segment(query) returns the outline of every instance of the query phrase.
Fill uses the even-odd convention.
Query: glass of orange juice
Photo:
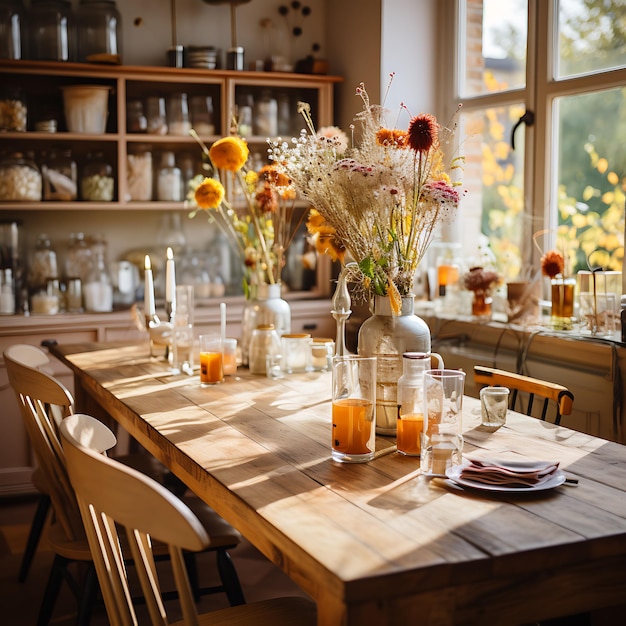
[[[355,463],[371,461],[374,457],[375,447],[375,416],[374,412],[376,387],[376,357],[367,357],[354,355],[334,356],[332,366],[332,460]]]
[[[215,334],[204,334],[199,336],[200,352],[200,382],[202,387],[211,386],[222,382],[224,377],[224,373],[222,347],[222,341],[220,336]]]

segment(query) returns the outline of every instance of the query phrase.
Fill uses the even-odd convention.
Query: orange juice
[[[421,446],[420,437],[423,430],[424,419],[422,414],[407,414],[398,416],[397,427],[397,451],[412,456],[419,456],[421,451]]]
[[[345,454],[354,455],[367,454],[374,451],[374,443],[370,441],[373,428],[373,406],[371,402],[363,399],[355,398],[347,398],[334,401],[332,405],[332,448]]]
[[[221,352],[200,352],[200,381],[202,385],[220,383],[223,379],[223,360]]]

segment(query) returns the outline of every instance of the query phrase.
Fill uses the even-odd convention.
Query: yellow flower
[[[246,142],[242,138],[234,136],[229,136],[220,139],[213,144],[208,153],[215,168],[236,172],[240,170],[245,164],[249,155],[249,150]]]
[[[218,208],[223,200],[225,192],[223,185],[218,181],[212,178],[205,178],[197,188],[194,195],[195,202],[200,208],[205,210]]]

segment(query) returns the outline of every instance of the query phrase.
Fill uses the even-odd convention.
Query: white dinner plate
[[[496,485],[469,480],[462,478],[460,474],[464,468],[464,465],[456,465],[446,471],[446,474],[449,479],[460,486],[479,490],[512,493],[525,493],[534,492],[552,489],[563,484],[566,478],[565,474],[561,470],[557,470],[552,477],[543,483],[536,485],[515,487],[503,485]]]

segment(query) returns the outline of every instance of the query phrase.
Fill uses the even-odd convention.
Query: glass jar
[[[174,153],[168,151],[161,154],[161,164],[158,172],[157,181],[157,200],[175,202],[182,201],[183,197],[182,188],[182,174],[180,168],[176,166]]]
[[[249,370],[251,374],[267,375],[267,357],[275,356],[281,354],[281,344],[279,336],[275,329],[273,324],[258,325],[254,330],[250,341],[249,362]]]
[[[127,156],[127,200],[132,201],[150,201],[152,198],[153,184],[153,163],[152,154],[149,146],[142,144],[128,146],[129,152]]]
[[[85,238],[84,233],[79,232],[70,234],[65,261],[65,275],[67,279],[79,278],[83,282],[85,281],[92,265],[92,250]]]
[[[139,100],[132,100],[127,103],[126,110],[126,127],[128,133],[146,133],[148,128],[148,123],[147,118],[144,113],[143,103]]]
[[[146,106],[145,108],[147,120],[147,133],[158,135],[163,135],[167,134],[168,130],[166,115],[165,101],[164,97],[152,96],[146,99]]]
[[[85,310],[89,312],[108,312],[112,311],[113,305],[113,288],[111,279],[106,266],[106,242],[102,239],[97,239],[92,246],[92,251],[93,259],[92,268],[84,282],[83,289],[83,295],[85,306]]]
[[[275,137],[278,133],[278,106],[277,101],[268,91],[264,91],[256,104],[255,117],[255,134],[264,137]]]
[[[29,287],[31,293],[35,293],[41,290],[45,290],[49,280],[53,280],[58,279],[58,268],[56,251],[53,249],[50,237],[45,233],[41,233],[38,237],[36,243],[35,250],[32,257],[28,279]]]
[[[73,61],[75,56],[73,47],[74,37],[74,18],[70,0],[32,0],[29,15],[30,47],[30,59],[35,60],[68,61]]]
[[[191,124],[189,114],[187,95],[184,93],[178,93],[168,96],[166,110],[167,116],[168,134],[173,135],[188,136],[191,128]]]
[[[0,58],[5,59],[19,60],[23,58],[25,51],[24,39],[25,29],[25,22],[24,20],[25,12],[23,4],[21,0],[3,0],[0,3]]]
[[[83,201],[108,202],[113,200],[114,196],[114,182],[112,166],[104,159],[103,153],[97,152],[89,155],[88,160],[83,169],[83,174],[81,178],[81,197]]]
[[[23,132],[27,130],[27,105],[22,90],[18,87],[8,87],[0,89],[0,131],[16,131]]]
[[[26,157],[21,153],[13,153],[0,162],[0,200],[5,201],[40,201],[42,196],[42,178],[41,173],[36,165],[31,159]]]
[[[192,96],[190,99],[190,104],[191,122],[194,129],[199,135],[213,135],[215,132],[215,126],[213,120],[213,102],[211,96]]]
[[[104,61],[122,63],[122,26],[121,17],[114,0],[81,0],[77,12],[77,36],[78,62],[98,62]]]
[[[77,170],[76,163],[72,158],[71,151],[66,149],[58,152],[52,151],[41,167],[43,190],[43,199],[49,201],[72,201],[77,199]]]

